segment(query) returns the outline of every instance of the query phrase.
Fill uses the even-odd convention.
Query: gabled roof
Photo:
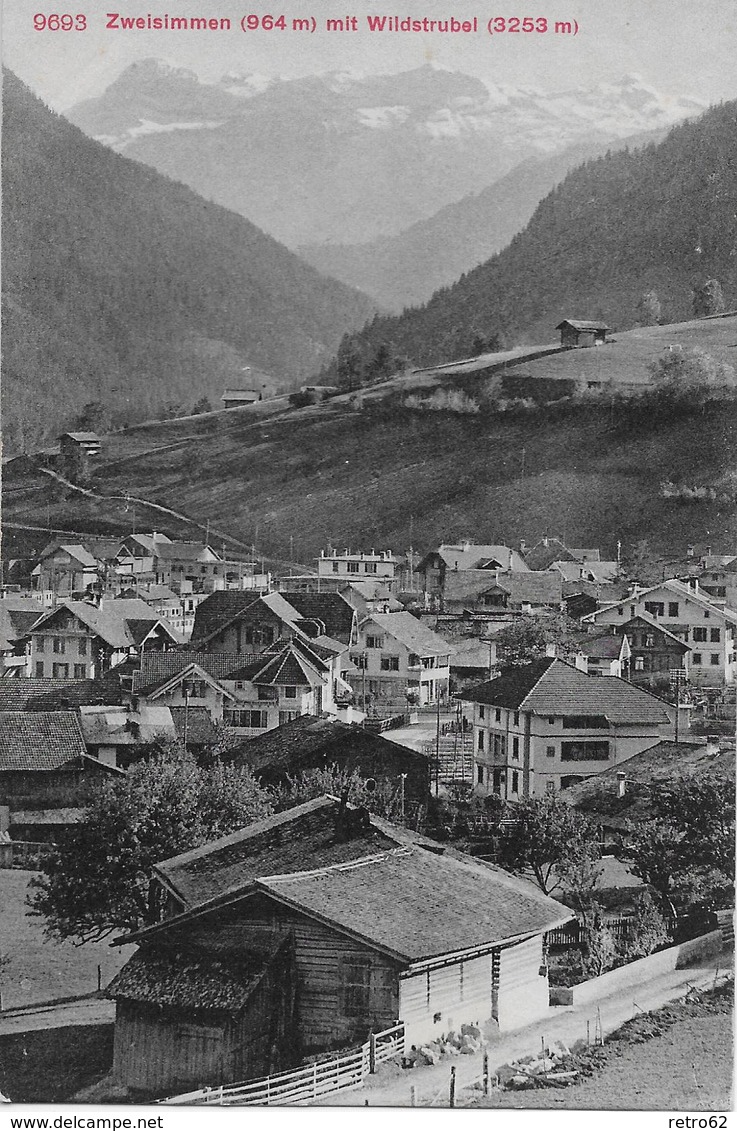
[[[275,593],[259,596],[253,593],[242,591],[219,590],[211,594],[197,606],[191,641],[198,644],[205,643],[220,633],[227,627],[236,623],[242,613],[249,609],[255,612],[260,603],[262,608],[270,610],[291,625],[299,616],[295,609],[285,601],[275,601],[280,595]]]
[[[645,613],[641,613],[632,618],[620,625],[611,626],[617,631],[627,635],[627,629],[644,625],[651,628],[666,637],[674,647],[679,649],[684,653],[692,650],[690,645],[667,629],[660,623],[656,619]]]
[[[48,557],[60,550],[64,551],[67,554],[83,567],[93,569],[97,567],[97,560],[84,545],[68,543],[55,542],[48,545],[39,556],[38,561],[42,562]]]
[[[297,592],[281,591],[281,596],[297,613],[299,619],[319,621],[324,627],[324,634],[345,643],[350,641],[356,612],[352,604],[339,592],[322,593],[310,592],[305,593]]]
[[[333,863],[346,862],[395,846],[397,842],[371,825],[364,834],[347,841],[337,841],[335,835],[335,799],[322,797],[256,822],[232,834],[157,864],[154,870],[187,907],[192,908],[246,889],[260,876],[277,875]]]
[[[295,772],[321,764],[327,767],[335,763],[349,773],[366,767],[369,759],[373,777],[378,764],[385,760],[387,772],[394,774],[400,772],[402,764],[423,766],[428,763],[422,754],[401,746],[362,728],[333,719],[311,715],[304,715],[231,748],[223,754],[224,759],[250,768],[257,773],[267,768],[270,772]]]
[[[602,321],[592,320],[565,319],[555,327],[559,330],[567,326],[569,326],[577,330],[586,331],[599,330],[608,331],[612,328]]]
[[[158,865],[155,870],[170,889],[181,897],[186,891],[184,914],[139,933],[133,940],[165,935],[183,922],[226,903],[265,895],[409,965],[445,955],[457,954],[536,934],[569,920],[571,913],[526,881],[368,814],[366,810],[344,809],[335,798],[322,797],[255,824],[235,834]],[[336,835],[336,823],[342,819],[352,822],[348,840]]]
[[[216,560],[220,560],[220,555],[207,544],[195,542],[158,542],[154,542],[154,553],[156,557],[164,561],[171,560],[178,560],[198,562],[206,560],[208,554],[213,554]]]
[[[98,434],[90,431],[78,431],[74,432],[67,432],[63,434],[79,442],[100,442],[100,438]]]
[[[574,552],[564,545],[562,541],[555,537],[544,537],[531,547],[525,548],[523,554],[525,562],[531,571],[541,571],[550,569],[554,562],[573,561],[579,560]]]
[[[629,594],[617,601],[608,602],[595,612],[589,614],[582,619],[586,621],[595,621],[599,616],[627,603],[635,604],[644,598],[663,589],[682,600],[690,600],[703,609],[723,618],[733,625],[737,625],[737,613],[721,605],[717,604],[700,590],[696,591],[687,584],[675,579],[669,579]]]
[[[44,607],[40,602],[31,598],[17,597],[11,596],[0,599],[0,650],[8,650],[24,637],[32,626],[44,612]]]
[[[421,656],[440,655],[450,655],[453,651],[453,647],[437,634],[428,628],[408,611],[391,613],[370,613],[361,624],[362,630],[371,625],[381,632],[385,633],[400,642],[411,652]]]
[[[140,656],[140,667],[138,671],[134,671],[132,687],[134,692],[140,692],[149,687],[157,687],[178,673],[194,664],[217,680],[221,680],[245,664],[253,662],[259,657],[255,654],[235,655],[231,653],[212,653],[193,651],[148,652],[144,650]]]
[[[173,673],[162,678],[158,683],[154,683],[144,686],[136,685],[134,680],[134,688],[140,694],[150,699],[155,699],[173,690],[184,681],[194,680],[206,683],[214,690],[228,699],[233,699],[232,693],[202,666],[195,662]],[[235,658],[231,656],[231,662]]]
[[[556,570],[562,577],[566,581],[584,580],[594,582],[608,583],[615,580],[619,574],[619,564],[615,561],[555,561],[550,568]]]
[[[174,643],[180,643],[180,638],[166,620],[161,618],[141,599],[117,599],[103,602],[102,606],[98,607],[83,601],[68,600],[42,616],[33,628],[35,632],[52,629],[55,620],[63,610],[68,610],[93,633],[98,636],[109,646],[116,649],[138,646],[155,628],[161,628]]]
[[[469,570],[465,571],[450,571],[445,575],[444,602],[470,601],[475,604],[485,593],[500,590],[507,594],[509,603],[513,604],[528,604],[559,605],[562,601],[562,581],[559,574],[551,572],[513,571],[496,574],[480,570]]]
[[[309,659],[305,651],[298,648],[291,641],[283,645],[278,652],[269,651],[263,654],[252,664],[231,674],[230,679],[243,679],[260,686],[322,686],[325,681],[325,664],[315,656],[315,662]]]
[[[37,771],[53,771],[86,755],[85,744],[77,716],[69,711],[41,711],[33,712],[5,711],[0,713],[0,770]]]
[[[591,677],[566,662],[556,658],[547,657],[508,670],[498,678],[469,689],[462,695],[463,699],[508,709],[529,711],[540,716],[594,715],[606,717],[613,727],[635,723],[654,726],[671,722],[663,701],[623,680],[613,676]]]
[[[525,561],[517,551],[503,545],[475,545],[466,542],[459,544],[441,544],[436,550],[425,556],[417,567],[420,571],[425,568],[428,559],[436,553],[446,565],[446,571],[485,568],[490,569],[499,568],[504,571],[512,569],[523,570],[527,567]]]

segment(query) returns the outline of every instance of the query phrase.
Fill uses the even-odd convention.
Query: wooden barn
[[[560,331],[561,337],[561,346],[568,348],[578,348],[589,347],[604,344],[607,334],[612,330],[604,322],[598,321],[571,319],[566,319],[557,325],[556,329]]]
[[[288,934],[268,934],[235,938],[224,931],[206,947],[157,944],[142,947],[127,963],[106,990],[106,996],[116,999],[113,1074],[133,1094],[151,1098],[213,1084],[260,1077],[295,1061],[294,1034],[295,976],[293,938]]]
[[[272,930],[294,937],[296,972],[296,1030],[303,1055],[354,1045],[370,1033],[403,1022],[407,1048],[469,1023],[491,1023],[500,1030],[514,1029],[548,1012],[548,982],[543,956],[543,934],[568,920],[571,914],[526,881],[329,797],[321,797],[156,866],[153,880],[160,885],[162,922],[120,942],[137,942],[149,949],[191,947],[214,954],[224,941],[236,951],[257,931]]]

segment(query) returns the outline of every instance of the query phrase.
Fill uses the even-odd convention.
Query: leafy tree
[[[563,614],[554,616],[529,614],[517,618],[495,635],[499,663],[504,667],[523,665],[545,656],[548,645],[555,644],[556,654],[563,658],[574,655],[577,649],[577,640],[580,635],[580,628],[575,622]]]
[[[401,790],[399,786],[393,787],[387,783],[365,778],[357,771],[342,770],[334,764],[328,767],[309,769],[288,777],[284,783],[273,788],[271,792],[274,808],[279,812],[327,794],[336,797],[345,797],[350,804],[363,806],[373,813],[401,823]]]
[[[577,859],[585,858],[593,860],[599,856],[598,840],[594,826],[589,820],[553,794],[542,797],[526,798],[513,808],[514,824],[502,827],[499,850],[499,861],[502,867],[531,876],[546,895],[561,885],[563,876],[572,874],[570,869]]]
[[[150,870],[155,863],[219,837],[267,815],[273,810],[269,796],[256,782],[250,771],[217,763],[210,769],[202,768],[180,748],[174,748],[165,755],[134,765],[124,776],[103,784],[91,799],[82,821],[67,832],[43,865],[41,876],[30,883],[35,890],[29,899],[31,913],[45,917],[45,934],[56,939],[72,939],[79,943],[101,939],[116,931],[134,931],[157,920],[157,908],[149,888]]]
[[[600,906],[595,904],[592,908],[590,916],[581,933],[581,945],[584,973],[590,977],[598,977],[614,966],[617,956],[617,944],[613,933],[606,923],[603,910]]]
[[[638,305],[638,317],[642,326],[651,326],[659,324],[662,316],[662,310],[660,300],[657,294],[654,290],[650,290],[642,295]]]
[[[677,911],[697,906],[714,907],[734,899],[733,888],[735,876],[735,820],[733,785],[714,776],[702,779],[684,778],[665,784],[651,786],[651,820],[639,823],[629,834],[621,855],[629,862],[630,870],[651,886],[660,898],[662,906],[675,918]]]
[[[695,289],[693,295],[693,314],[698,318],[721,313],[725,310],[725,302],[720,282],[714,278],[709,278],[700,286]]]
[[[203,396],[197,401],[195,403],[192,410],[193,415],[208,413],[212,411],[212,406],[207,396]]]
[[[644,892],[638,899],[634,914],[628,923],[628,933],[621,949],[623,958],[628,962],[648,955],[668,941],[669,935],[667,923],[648,892]]]

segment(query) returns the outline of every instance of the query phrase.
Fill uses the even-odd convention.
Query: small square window
[[[712,666],[718,666],[720,662],[720,658],[719,654],[711,654],[710,662]]]
[[[556,753],[556,747],[553,745],[548,745],[546,748],[546,756],[550,758],[554,758]]]
[[[693,665],[697,666],[702,664],[702,653],[693,653],[692,657],[692,661]]]

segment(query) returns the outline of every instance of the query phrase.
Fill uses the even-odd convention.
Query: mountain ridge
[[[244,218],[199,198],[189,189],[100,145],[46,106],[12,73],[5,71],[3,86],[3,277],[4,431],[8,450],[29,450],[71,425],[84,403],[100,400],[118,425],[161,413],[173,402],[187,408],[204,396],[217,400],[225,384],[247,385],[247,365],[267,371],[277,386],[293,388],[330,355],[347,326],[359,327],[374,309],[366,297],[324,277]]]
[[[617,137],[670,124],[702,108],[691,99],[667,99],[635,76],[587,90],[547,92],[530,87],[511,88],[487,83],[460,72],[425,66],[391,75],[356,76],[338,71],[292,79],[250,81],[230,75],[216,83],[202,84],[193,72],[147,59],[131,65],[98,97],[74,105],[66,115],[87,133],[243,215],[290,247],[332,241],[347,243],[393,235],[450,203],[497,180],[527,157],[558,151],[597,132]]]

